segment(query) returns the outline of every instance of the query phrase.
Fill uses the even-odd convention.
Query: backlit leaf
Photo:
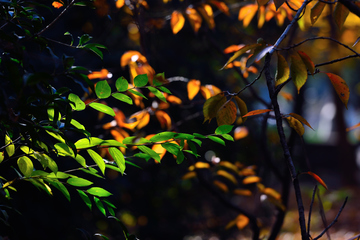
[[[129,104],[131,105],[133,104],[133,100],[128,96],[122,93],[115,93],[111,95],[113,96],[111,97],[113,97],[119,100]]]
[[[236,115],[237,109],[235,103],[232,101],[228,101],[223,105],[221,106],[217,112],[216,117],[217,122],[218,126],[225,125],[230,125],[234,123],[236,119]]]
[[[294,117],[286,117],[287,120],[291,128],[292,128],[301,136],[303,135],[305,130],[304,127],[300,121]]]
[[[134,79],[134,83],[135,87],[141,87],[146,86],[149,80],[147,74],[139,74],[141,75],[137,75]]]
[[[249,220],[248,217],[244,216],[246,215],[240,214],[236,219],[236,225],[239,230],[243,229],[244,228],[249,224]]]
[[[254,49],[259,46],[261,46],[261,44],[252,44],[250,45],[246,45],[236,52],[235,53],[227,62],[221,69],[221,70],[225,68],[228,64],[232,62],[243,54],[247,52],[249,50]]]
[[[115,83],[115,88],[116,86],[117,91],[122,92],[126,91],[128,88],[128,82],[125,78],[121,77],[117,79]]]
[[[109,115],[114,117],[115,115],[115,114],[114,110],[110,107],[104,104],[92,102],[88,105],[96,110]]]
[[[149,91],[154,94],[157,98],[164,102],[167,102],[165,97],[164,94],[157,89],[153,87],[148,87]]]
[[[24,156],[23,156],[19,158],[18,157],[17,164],[22,174],[26,177],[30,177],[33,171],[34,167],[32,162],[28,157]]]
[[[161,110],[159,110],[155,112],[155,115],[159,122],[160,122],[161,126],[161,128],[170,129],[171,127],[171,119],[169,115],[165,112]]]
[[[215,134],[222,135],[220,134],[225,134],[230,132],[234,126],[232,125],[224,125],[217,127],[215,131]]]
[[[90,199],[84,191],[77,189],[78,192],[81,198],[89,208],[91,211],[92,205],[91,201]]]
[[[333,15],[335,22],[339,29],[341,29],[344,24],[344,23],[350,12],[348,8],[343,5],[342,3],[338,2],[335,7]]]
[[[90,156],[98,166],[104,176],[105,170],[105,163],[103,159],[99,154],[94,151],[90,149],[87,150],[87,151]]]
[[[171,19],[170,23],[173,33],[173,34],[177,34],[183,27],[185,22],[185,19],[181,12],[177,11],[173,11],[173,13],[171,15]]]
[[[187,87],[188,95],[189,100],[191,100],[196,96],[200,89],[201,82],[198,80],[193,79],[191,80],[187,83]]]
[[[225,146],[225,141],[218,137],[212,136],[208,136],[209,139],[215,142]]]
[[[315,66],[311,59],[310,58],[306,53],[302,51],[298,51],[298,53],[303,61],[306,67],[311,74],[314,74],[315,70]]]
[[[282,55],[278,54],[277,57],[278,55],[277,70],[276,68],[275,81],[276,81],[275,86],[277,86],[280,84],[284,83],[289,78],[290,74],[290,69],[288,65],[286,60],[285,59]]]
[[[244,178],[242,182],[244,185],[255,183],[261,182],[261,178],[257,176],[249,176],[245,178]]]
[[[315,25],[315,23],[319,18],[322,12],[326,5],[326,3],[321,1],[318,1],[311,9],[310,16],[312,26],[314,23]]]
[[[226,161],[220,161],[219,166],[221,166],[231,170],[236,173],[238,172],[238,167],[234,164],[230,162]]]
[[[64,184],[59,181],[55,179],[46,179],[46,181],[50,183],[53,186],[59,190],[68,200],[69,202],[70,200],[70,194],[66,187],[65,188]]]
[[[100,199],[96,197],[94,197],[94,200],[95,204],[101,213],[106,216],[106,211]]]
[[[95,88],[95,92],[98,98],[102,99],[107,98],[111,95],[111,88],[106,80],[102,80],[102,81],[97,82]]]
[[[295,113],[291,113],[288,115],[290,115],[298,120],[309,127],[313,130],[314,130],[311,126],[307,121],[306,119],[299,115]]]
[[[89,186],[93,184],[94,183],[86,179],[80,178],[69,178],[67,181],[67,183],[73,186],[78,187],[82,187]]]
[[[245,122],[247,118],[243,116],[246,115],[248,112],[247,106],[246,104],[242,99],[237,96],[234,97],[234,98],[238,107],[239,111],[240,111],[240,115],[241,121],[236,122],[239,124],[240,124]]]
[[[238,17],[239,21],[243,21],[243,25],[245,29],[250,23],[253,18],[257,12],[258,8],[258,4],[257,3],[255,4],[248,4],[243,7],[241,7],[239,13]]]
[[[125,2],[125,0],[116,0],[116,6],[118,9],[124,6]]]
[[[68,97],[68,98],[70,102],[70,104],[73,110],[79,111],[84,110],[86,106],[84,102],[76,95],[72,93],[70,93]]]
[[[316,174],[310,171],[304,173],[311,175],[309,176],[311,176],[318,182],[326,189],[328,189],[328,188],[324,181]]]
[[[268,3],[270,1],[268,0],[257,0],[258,5],[261,6],[262,6]]]
[[[194,168],[199,169],[210,168],[210,164],[205,162],[196,162],[194,166]]]
[[[193,29],[196,34],[200,28],[202,23],[202,19],[200,15],[194,8],[190,7],[189,6],[186,10],[186,14]]]
[[[128,89],[128,90],[130,93],[140,97],[144,97],[143,98],[147,99],[142,93],[134,89]]]
[[[151,157],[152,158],[158,162],[160,162],[160,158],[159,154],[158,154],[153,150],[146,146],[138,146],[139,150],[140,150]]]
[[[348,85],[346,83],[340,76],[330,73],[326,73],[330,80],[336,92],[340,99],[344,104],[347,109],[347,105],[349,98],[349,94],[350,94]]]
[[[56,143],[54,146],[56,150],[58,155],[61,156],[66,156],[75,157],[74,151],[66,144],[64,143]]]
[[[210,29],[214,29],[215,27],[215,25],[213,13],[211,6],[207,4],[203,4],[203,5],[197,8],[198,10],[201,14],[205,20],[208,25]]]
[[[237,127],[236,127],[234,131],[234,139],[237,140],[244,138],[249,135],[247,134],[249,133],[247,127],[241,126]]]
[[[159,133],[150,138],[150,141],[155,142],[159,142],[169,140],[173,138],[176,133],[174,132],[163,132]]]
[[[109,150],[110,155],[113,157],[113,158],[119,169],[121,173],[121,174],[125,174],[124,173],[126,167],[125,163],[125,159],[121,151],[118,149],[114,147],[109,148]]]
[[[93,187],[89,189],[88,188],[87,192],[92,195],[99,197],[107,197],[113,194],[111,194],[111,193],[104,189],[99,187]]]
[[[247,114],[243,116],[241,117],[245,117],[257,115],[268,112],[273,111],[270,109],[261,109],[259,110],[254,110],[247,113]]]
[[[5,143],[6,147],[5,149],[9,157],[12,157],[10,156],[14,155],[15,151],[15,146],[12,141],[10,137],[6,134],[5,135]]]
[[[223,2],[214,0],[211,0],[210,3],[214,5],[222,12],[228,16],[230,15],[229,9],[227,5]]]
[[[227,179],[236,185],[238,184],[237,180],[236,179],[233,175],[228,172],[224,170],[218,170],[217,173],[217,175],[221,176]]]
[[[300,56],[296,53],[294,54],[292,54],[291,57],[290,70],[292,79],[299,93],[301,88],[305,83],[308,77],[307,70],[306,66]]]
[[[4,152],[3,150],[1,153],[0,151],[0,164],[4,159],[5,157]]]
[[[210,98],[205,102],[203,107],[204,121],[205,123],[208,119],[210,123],[212,118],[216,117],[217,115],[218,110],[226,103],[226,98],[223,92]]]

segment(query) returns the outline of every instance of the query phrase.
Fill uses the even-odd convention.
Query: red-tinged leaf
[[[253,18],[257,12],[258,8],[258,4],[249,4],[241,8],[240,9],[239,13],[238,18],[240,21],[243,21],[243,25],[245,29],[250,23]]]
[[[310,171],[304,173],[311,175],[309,176],[311,176],[326,189],[328,190],[328,188],[324,181],[316,174]]]
[[[189,6],[186,10],[186,14],[193,29],[196,34],[200,28],[202,23],[202,19],[200,15],[194,8],[190,7]]]
[[[292,128],[301,136],[303,135],[305,131],[304,127],[300,121],[293,117],[286,117],[287,120],[291,128]]]
[[[260,44],[252,44],[250,45],[246,45],[236,52],[227,62],[220,70],[224,69],[228,64],[232,62],[237,58],[241,56],[241,55],[245,53],[249,50],[255,49],[257,47],[262,45]]]
[[[228,16],[230,16],[229,8],[227,6],[224,2],[216,1],[215,0],[211,0],[210,3],[214,5],[222,12]]]
[[[357,128],[360,127],[360,123],[357,124],[348,128],[346,128],[346,130],[347,132]]]
[[[314,130],[311,126],[307,121],[306,119],[299,115],[295,113],[291,113],[288,115],[290,115],[298,120],[309,127],[313,130]]]
[[[298,94],[301,88],[306,82],[308,76],[307,71],[306,65],[304,63],[301,57],[296,53],[292,55],[291,54],[291,59],[290,70],[292,79],[298,91]]]
[[[247,113],[246,115],[242,116],[243,118],[246,117],[257,115],[268,112],[272,111],[274,110],[268,109],[262,109],[258,110],[254,110]]]
[[[318,1],[311,9],[310,17],[311,21],[312,26],[317,21],[326,5],[326,3],[321,1]]]
[[[268,3],[270,1],[268,0],[257,0],[258,5],[261,6],[262,6]]]
[[[252,194],[252,192],[250,190],[246,189],[235,189],[233,192],[234,194],[244,196],[251,196]]]
[[[315,66],[313,62],[310,58],[306,53],[302,51],[298,51],[298,53],[303,61],[308,70],[311,74],[314,74],[315,70]]]
[[[281,5],[282,6],[285,1],[286,0],[274,0],[274,3],[275,5],[277,11]]]
[[[275,86],[279,86],[278,85],[283,83],[287,81],[290,75],[290,69],[288,65],[286,60],[285,59],[282,55],[278,54],[277,56],[278,56],[277,68],[275,76],[275,80],[276,80]]]
[[[334,12],[333,14],[335,22],[339,29],[341,29],[345,21],[349,14],[349,9],[339,2],[338,2],[334,10]]]
[[[203,107],[204,121],[205,123],[208,119],[210,123],[212,118],[216,117],[218,111],[226,102],[226,97],[225,97],[223,92],[219,94],[218,94],[213,97],[210,98],[205,102]]]
[[[193,79],[191,80],[187,83],[187,87],[188,95],[189,100],[191,100],[196,96],[200,89],[201,82],[198,80]]]
[[[173,33],[173,34],[177,34],[183,27],[185,22],[185,19],[181,12],[177,11],[174,11],[171,16],[171,20],[170,22]]]
[[[346,83],[340,76],[330,73],[326,73],[329,78],[330,79],[332,84],[335,89],[336,92],[340,99],[344,104],[347,109],[347,105],[349,98],[349,94],[350,94],[348,85]]]
[[[236,119],[236,115],[237,109],[234,102],[233,102],[229,100],[225,104],[221,106],[217,112],[216,117],[217,122],[218,126],[225,125],[230,125],[234,123]]]
[[[54,1],[52,4],[53,7],[55,8],[59,8],[63,7],[63,2],[61,1]]]

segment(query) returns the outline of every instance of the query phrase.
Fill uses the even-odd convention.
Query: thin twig
[[[310,226],[311,220],[312,208],[314,203],[315,197],[316,192],[318,188],[316,184],[315,187],[314,187],[311,201],[309,210],[308,221],[307,234],[311,239],[310,232]]]
[[[262,74],[264,70],[264,68],[262,68],[258,76],[250,83],[249,83],[239,91],[235,94],[238,95],[246,89],[252,86],[255,82],[259,80],[262,75]]]
[[[345,57],[341,58],[326,62],[318,64],[315,65],[315,68],[322,66],[331,64],[346,60],[352,58],[359,57],[359,55],[357,54],[353,54],[355,55],[349,55]]]
[[[316,240],[320,238],[334,225],[337,221],[347,202],[348,198],[349,197],[346,197],[344,202],[335,218],[318,236],[313,239],[314,240]]]

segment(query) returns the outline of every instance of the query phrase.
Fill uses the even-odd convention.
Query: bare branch
[[[314,203],[315,197],[316,192],[318,188],[317,189],[317,185],[314,186],[316,187],[314,187],[311,201],[309,210],[308,221],[307,234],[310,238],[310,224],[311,220],[312,208]]]

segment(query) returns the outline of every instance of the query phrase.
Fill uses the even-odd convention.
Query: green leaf
[[[70,156],[74,158],[75,158],[75,155],[73,151],[67,144],[63,143],[56,143],[54,146],[56,150],[58,155],[61,156]]]
[[[193,137],[194,135],[195,137],[204,139],[207,137],[203,135],[198,133],[193,133]]]
[[[86,165],[86,161],[84,157],[83,157],[79,154],[77,154],[75,158],[76,161],[83,167],[88,167]]]
[[[71,124],[78,129],[85,130],[85,129],[84,125],[83,125],[76,120],[75,119],[71,119],[70,124]]]
[[[95,176],[99,178],[104,178],[96,173],[99,172],[95,169],[90,167],[87,169],[82,168],[78,169],[88,174]]]
[[[118,140],[109,139],[111,140],[104,140],[98,145],[103,146],[109,146],[107,147],[113,146],[127,148],[127,146],[122,143],[117,141]]]
[[[66,142],[62,136],[60,134],[46,130],[47,133],[51,136],[59,141],[59,142],[64,143]]]
[[[102,200],[103,202],[104,203],[108,206],[115,209],[118,208],[109,201],[110,200],[105,199]]]
[[[48,117],[50,121],[53,121],[54,120],[55,112],[54,108],[48,108],[47,111]],[[61,115],[58,111],[58,119],[55,121],[60,121],[61,119]]]
[[[95,92],[98,98],[103,99],[108,98],[111,94],[111,88],[106,80],[102,80],[102,81],[97,82],[95,88]]]
[[[174,135],[174,139],[179,139],[190,140],[195,138],[194,135],[183,133],[177,133]]]
[[[301,88],[305,83],[308,77],[307,70],[306,66],[300,56],[296,53],[291,55],[291,59],[290,70],[292,79],[299,93],[299,92]]]
[[[47,177],[50,178],[62,179],[66,179],[66,178],[70,177],[70,175],[66,173],[62,172],[59,172],[59,170],[56,174],[53,172],[48,174]]]
[[[109,150],[110,155],[112,156],[117,165],[120,170],[121,174],[124,174],[125,168],[126,168],[125,163],[125,159],[122,153],[119,149],[112,147],[110,147]]]
[[[234,126],[232,125],[224,125],[217,127],[218,128],[214,131],[216,132],[214,133],[219,135],[228,133],[232,130]]]
[[[140,158],[145,159],[146,162],[151,159],[151,156],[147,155],[149,154],[143,153],[137,153],[132,156]]]
[[[113,194],[111,194],[111,193],[104,189],[99,187],[93,187],[89,189],[88,188],[87,192],[92,195],[99,197],[107,197]]]
[[[59,190],[68,200],[69,202],[70,200],[70,194],[66,187],[65,187],[63,183],[59,182],[58,180],[46,179],[44,179],[48,182],[53,186]]]
[[[148,78],[147,74],[139,74],[141,75],[137,75],[134,79],[134,83],[135,87],[141,87],[146,86],[148,82]]]
[[[105,240],[109,240],[109,238],[104,235],[99,233],[95,233],[94,236],[98,236],[103,238]]]
[[[56,174],[58,170],[58,167],[56,163],[52,158],[45,154],[44,153],[34,152],[34,155],[37,160],[39,160],[45,170],[47,167]]]
[[[145,99],[147,99],[143,94],[133,89],[128,89],[129,92],[133,94],[144,98]]]
[[[68,99],[70,102],[70,106],[71,106],[73,110],[78,111],[84,110],[86,107],[85,103],[76,95],[72,93],[70,93],[68,97]]]
[[[148,87],[149,91],[150,91],[159,99],[164,102],[167,102],[165,97],[163,93],[162,93],[157,89],[153,87]]]
[[[225,146],[225,141],[221,139],[218,137],[212,136],[208,136],[209,139],[217,143],[221,144]]]
[[[32,162],[28,157],[24,156],[23,156],[19,158],[18,157],[17,164],[22,174],[26,177],[30,177],[33,171],[34,167]]]
[[[287,81],[290,75],[290,69],[287,63],[287,62],[283,56],[279,54],[277,54],[278,58],[277,65],[277,67],[275,75],[275,82],[276,80],[275,86],[277,86]]]
[[[123,139],[122,143],[127,145],[130,144],[134,144],[134,140],[136,139],[136,136],[130,136],[132,137],[127,137],[124,139]]]
[[[122,92],[126,91],[128,88],[128,81],[123,77],[121,77],[117,79],[115,85],[115,86],[117,90],[117,91]]]
[[[69,178],[67,181],[67,183],[73,186],[78,187],[82,187],[89,186],[93,184],[94,183],[86,179],[80,178]]]
[[[179,151],[179,152],[176,159],[177,164],[181,164],[183,161],[185,157],[182,151]]]
[[[7,153],[10,158],[13,154],[14,156],[15,150],[15,146],[12,141],[10,137],[6,134],[5,135],[5,145],[7,145],[6,150]]]
[[[106,105],[99,103],[98,103],[93,102],[88,105],[93,108],[94,108],[94,109],[109,115],[114,117],[115,115],[115,114],[114,110],[110,107]]]
[[[102,45],[94,43],[89,43],[91,44],[87,44],[83,46],[83,48],[87,48],[88,49],[94,53],[102,59],[103,59],[103,54],[99,48],[106,48]]]
[[[226,97],[225,97],[223,92],[222,92],[206,100],[206,101],[203,106],[204,122],[208,121],[207,120],[211,121],[212,118],[216,117],[217,113],[222,106],[226,103]]]
[[[100,211],[101,212],[106,216],[106,211],[100,199],[96,197],[94,197],[94,200],[95,204]]]
[[[150,141],[154,143],[157,142],[158,142],[169,140],[174,138],[172,137],[174,137],[176,133],[172,132],[162,132],[160,133],[159,133],[150,138]]]
[[[148,154],[152,158],[158,162],[160,162],[160,158],[159,154],[158,154],[154,151],[148,147],[146,146],[138,146],[139,150],[140,150],[146,154]]]
[[[170,90],[163,86],[158,86],[160,87],[156,87],[163,92],[170,94],[172,94]]]
[[[85,203],[89,208],[91,211],[92,207],[92,204],[90,199],[84,191],[80,190],[77,189],[78,192],[80,196]]]
[[[87,43],[88,42],[93,38],[87,34],[83,34],[80,38],[79,42],[79,46],[83,46],[82,45]]]
[[[128,96],[124,94],[120,93],[115,93],[111,96],[119,100],[129,104],[131,105],[133,104],[133,100]]]
[[[202,141],[198,139],[192,139],[190,140],[196,143],[201,147],[202,143]]]
[[[172,143],[163,143],[160,145],[164,148],[170,153],[176,156],[177,156],[180,150],[180,146],[176,144]]]
[[[104,175],[105,171],[105,163],[103,159],[99,154],[94,151],[90,149],[87,150],[88,153],[94,161],[98,166],[103,175]]]

